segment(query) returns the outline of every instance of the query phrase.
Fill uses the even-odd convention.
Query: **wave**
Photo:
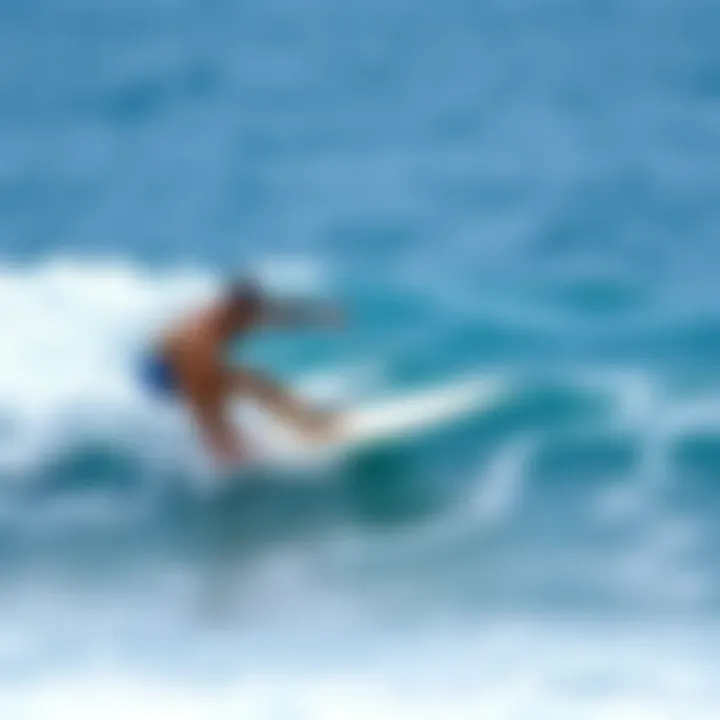
[[[492,411],[425,435],[352,454],[341,463],[300,474],[255,471],[225,485],[208,486],[208,466],[185,415],[145,397],[134,379],[135,357],[165,318],[211,294],[219,281],[211,274],[194,270],[150,271],[125,263],[55,262],[33,267],[3,269],[0,278],[5,344],[0,375],[0,531],[7,539],[3,559],[15,566],[29,557],[78,556],[78,538],[94,537],[112,556],[138,558],[151,546],[162,554],[183,547],[195,556],[207,542],[247,557],[314,538],[332,538],[327,563],[346,574],[369,573],[379,594],[399,583],[432,584],[435,601],[477,605],[478,583],[494,587],[482,600],[487,604],[535,603],[625,606],[641,601],[659,607],[714,607],[718,593],[710,555],[720,542],[712,516],[720,454],[720,395],[713,379],[652,366],[650,354],[645,364],[622,365],[558,362],[516,363],[506,343],[498,345],[492,365],[484,363],[493,336],[453,321],[452,312],[428,298],[410,302],[397,288],[395,302],[411,341],[372,345],[383,331],[382,317],[350,329],[341,351],[327,354],[324,371],[310,375],[294,355],[252,343],[245,356],[270,359],[309,394],[324,399],[351,399],[415,383],[419,377],[447,378],[457,370],[438,356],[412,366],[407,357],[418,357],[422,345],[465,347],[465,367],[501,375],[511,388],[509,396]],[[565,328],[551,328],[544,336],[527,306],[530,346],[554,345]],[[310,267],[293,280],[314,287],[324,280]],[[294,281],[273,268],[279,286]],[[517,313],[512,335],[524,336]],[[370,290],[353,300],[361,307]],[[358,353],[369,342],[374,352]],[[388,287],[377,292],[392,300]]]

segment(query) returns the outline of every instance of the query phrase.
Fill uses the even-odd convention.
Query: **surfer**
[[[340,324],[341,316],[334,308],[297,303],[282,303],[270,300],[253,282],[235,282],[214,303],[182,319],[164,332],[144,359],[141,369],[144,385],[157,395],[179,399],[187,406],[204,442],[224,467],[246,460],[246,449],[227,416],[227,404],[231,397],[237,395],[253,399],[280,418],[292,424],[309,440],[319,440],[331,437],[338,420],[335,415],[312,408],[263,373],[245,368],[232,368],[223,360],[228,343],[236,338],[261,327],[316,325],[335,327]]]

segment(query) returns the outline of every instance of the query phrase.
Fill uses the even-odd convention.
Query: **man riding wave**
[[[271,301],[254,283],[238,282],[230,286],[217,301],[182,319],[162,333],[142,363],[142,373],[145,386],[158,395],[177,398],[187,406],[205,443],[224,467],[245,461],[248,452],[228,417],[227,404],[236,395],[253,399],[277,416],[293,425],[308,439],[317,440],[330,437],[337,426],[338,420],[335,415],[311,408],[268,376],[255,370],[229,367],[225,360],[227,345],[239,336],[263,327],[314,326],[336,327],[340,320],[339,312],[330,307]]]

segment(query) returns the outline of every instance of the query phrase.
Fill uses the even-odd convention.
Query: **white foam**
[[[134,356],[167,319],[215,293],[219,280],[208,272],[184,269],[154,273],[121,261],[92,262],[59,259],[28,267],[0,266],[0,314],[3,319],[4,351],[0,366],[0,418],[9,420],[9,428],[0,439],[0,462],[20,466],[57,449],[74,432],[80,432],[90,419],[93,427],[145,422],[140,420],[146,400],[138,392],[133,374]],[[328,287],[329,275],[327,266],[301,258],[266,258],[249,271],[274,293],[306,293]],[[309,395],[329,401],[346,399],[377,378],[378,367],[356,366],[348,372],[335,371],[309,379],[303,388]]]
[[[575,720],[580,717],[592,720],[673,720],[690,717],[694,720],[715,719],[720,703],[715,674],[716,658],[708,638],[717,636],[717,629],[707,628],[707,636],[627,626],[590,628],[499,623],[495,627],[418,641],[372,654],[366,658],[336,657],[300,668],[288,662],[271,665],[248,660],[245,669],[203,681],[186,676],[138,674],[107,658],[82,672],[61,672],[28,684],[17,683],[3,692],[4,717],[32,720],[84,720],[101,716],[114,720],[168,717],[190,720],[202,718],[262,720],[285,717],[307,720],[363,720],[369,716],[381,720],[434,720],[443,718],[505,720]]]
[[[483,470],[483,480],[476,484],[475,493],[464,505],[469,516],[465,522],[473,518],[487,527],[498,525],[508,520],[519,507],[522,501],[526,476],[525,470],[536,444],[536,440],[523,439],[509,444],[496,455],[489,467]]]
[[[121,435],[129,426],[141,421],[145,410],[134,379],[134,355],[164,318],[213,292],[213,277],[189,271],[152,275],[122,263],[85,263],[55,260],[33,268],[0,268],[0,305],[4,343],[0,367],[0,411],[9,428],[0,438],[0,462],[26,469],[55,453],[77,433],[85,432],[95,436],[114,431]]]
[[[218,279],[209,273],[185,269],[154,273],[121,261],[92,262],[58,259],[27,267],[0,266],[0,314],[2,318],[3,352],[0,364],[0,468],[25,481],[31,471],[82,440],[92,439],[130,449],[135,456],[204,470],[208,469],[194,449],[194,437],[178,418],[178,413],[143,395],[135,376],[138,355],[165,321],[217,292]],[[307,261],[266,260],[259,273],[267,286],[295,290],[319,286],[327,271]],[[320,387],[317,379],[311,391],[336,398],[350,390],[349,380],[336,373]],[[353,382],[357,385],[361,376],[355,371]]]

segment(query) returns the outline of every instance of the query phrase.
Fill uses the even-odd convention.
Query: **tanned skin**
[[[224,361],[224,351],[229,341],[259,328],[270,326],[288,326],[312,324],[333,327],[340,323],[339,313],[329,308],[274,307],[252,292],[235,291],[211,305],[181,320],[161,337],[158,349],[171,365],[178,392],[190,411],[204,442],[223,466],[236,465],[246,459],[246,452],[239,436],[227,416],[226,407],[231,396],[240,395],[254,399],[280,418],[294,425],[308,438],[321,438],[331,434],[338,420],[332,416],[310,408],[267,376],[254,370],[229,368]]]

